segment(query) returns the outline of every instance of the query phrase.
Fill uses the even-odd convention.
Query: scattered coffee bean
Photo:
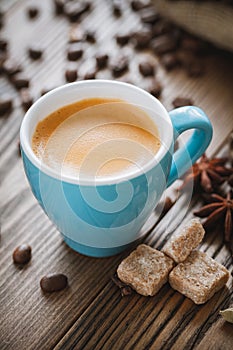
[[[177,41],[172,37],[169,35],[165,34],[156,38],[151,42],[151,46],[154,52],[159,55],[164,54],[168,52],[173,51],[177,48]]]
[[[160,19],[160,15],[159,14],[154,7],[148,7],[140,11],[140,18],[143,23],[148,24],[154,24]]]
[[[64,4],[63,10],[65,14],[70,21],[71,22],[75,22],[79,21],[81,17],[85,12],[89,11],[91,7],[91,3],[88,1],[78,1],[80,2],[74,1],[69,1]]]
[[[54,1],[55,13],[56,15],[60,15],[64,13],[64,6],[66,2],[66,0],[54,0],[53,3]]]
[[[194,37],[188,36],[184,36],[181,41],[181,48],[185,50],[190,50],[194,52],[198,52],[201,51],[204,46],[203,46],[202,42],[198,39]]]
[[[193,103],[192,99],[184,97],[176,97],[172,102],[172,103],[174,107],[174,108],[178,108],[184,106],[188,106],[193,105]]]
[[[122,1],[120,0],[112,0],[112,10],[115,17],[120,17],[122,14]]]
[[[25,112],[30,108],[33,103],[33,99],[28,89],[21,89],[20,92],[21,101],[21,105]]]
[[[139,64],[139,70],[141,74],[145,77],[149,76],[153,76],[155,73],[155,65],[148,61],[144,61]]]
[[[117,44],[120,44],[118,45],[122,46],[126,45],[129,41],[130,37],[130,34],[128,33],[118,33],[118,35],[117,33],[115,37]]]
[[[85,36],[83,29],[79,26],[81,25],[74,25],[70,28],[69,33],[69,41],[70,43],[81,42],[84,40],[84,34]]]
[[[91,30],[86,30],[84,37],[87,42],[94,44],[96,41],[96,39],[95,32]]]
[[[178,66],[180,62],[176,54],[174,53],[167,53],[161,57],[160,62],[165,69],[169,71]]]
[[[13,108],[13,104],[12,99],[7,96],[4,96],[4,95],[0,97],[0,117],[5,115],[11,112]]]
[[[159,98],[161,94],[162,90],[162,86],[161,85],[158,81],[154,79],[153,81],[152,79],[152,81],[147,88],[147,91],[152,95],[157,98]]]
[[[12,77],[18,73],[22,72],[22,66],[19,64],[13,59],[8,58],[10,59],[5,60],[3,64],[3,70],[6,75],[11,79]]]
[[[65,77],[67,82],[72,82],[76,81],[78,76],[77,69],[71,68],[70,69],[68,68],[65,72]]]
[[[106,67],[108,63],[109,58],[108,54],[103,53],[99,53],[95,56],[97,68],[100,70],[101,69],[107,68]]]
[[[73,61],[79,60],[83,55],[83,46],[82,48],[81,43],[72,43],[74,44],[70,44],[70,45],[67,52],[67,56],[68,60]]]
[[[152,37],[157,37],[163,34],[171,33],[174,29],[174,25],[170,22],[166,20],[162,19],[161,19],[153,25],[151,29],[152,35]]]
[[[17,90],[19,90],[23,88],[28,88],[30,84],[30,80],[23,75],[24,74],[18,73],[12,76],[11,80],[14,86]]]
[[[94,79],[96,78],[96,72],[97,74],[96,69],[91,69],[85,73],[84,78],[85,80]]]
[[[29,57],[34,60],[36,60],[41,59],[43,52],[44,51],[40,48],[34,45],[34,46],[29,48],[28,51]]]
[[[192,60],[194,61],[190,64],[186,66],[187,70],[187,72],[188,76],[193,77],[198,77],[203,75],[204,73],[204,66],[200,61],[194,60]]]
[[[15,249],[13,253],[13,260],[15,264],[21,264],[19,265],[27,264],[31,259],[31,249],[30,245],[26,244],[22,244]]]
[[[121,56],[112,60],[111,65],[111,70],[114,77],[119,77],[125,73],[128,69],[128,61],[127,57],[123,56]]]
[[[131,3],[131,7],[133,11],[139,11],[149,6],[150,6],[150,0],[149,1],[147,0],[132,0]]]
[[[132,34],[132,40],[136,49],[144,49],[148,47],[150,43],[151,39],[151,31],[148,29],[145,28]]]
[[[0,51],[5,52],[7,51],[8,45],[8,41],[6,39],[2,38],[0,38]]]
[[[40,281],[40,286],[43,291],[44,292],[46,292],[50,293],[62,290],[66,288],[68,284],[68,279],[66,275],[62,274],[48,274],[48,275],[43,277]]]
[[[34,6],[31,6],[27,8],[27,15],[29,19],[36,19],[34,18],[38,17],[39,13],[39,8]]]

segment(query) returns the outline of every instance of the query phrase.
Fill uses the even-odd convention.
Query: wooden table
[[[0,118],[0,198],[1,220],[0,263],[0,349],[19,350],[40,349],[170,349],[229,350],[233,348],[233,325],[224,321],[219,314],[220,310],[232,305],[232,276],[226,287],[204,305],[196,306],[192,301],[175,291],[167,284],[153,297],[145,297],[135,294],[123,298],[111,279],[119,263],[128,252],[110,258],[98,259],[82,256],[69,249],[63,242],[60,235],[42,211],[31,192],[23,170],[22,161],[18,155],[19,128],[24,114],[21,108],[18,95],[4,77],[0,77],[0,93],[9,92],[14,98],[15,109],[8,118]],[[7,7],[6,26],[2,29],[2,35],[10,39],[10,54],[23,64],[25,73],[31,77],[31,93],[38,98],[42,88],[53,87],[64,83],[65,47],[67,40],[69,24],[64,18],[53,16],[52,1],[34,1],[24,0],[11,4],[5,0],[2,5]],[[163,94],[161,100],[167,108],[171,110],[171,100],[178,95],[190,96],[209,116],[214,126],[214,138],[208,150],[208,156],[227,152],[227,138],[233,127],[233,83],[232,56],[218,52],[207,59],[206,75],[199,79],[188,78],[183,71],[177,70],[167,73],[159,67],[158,75],[164,86]],[[161,221],[157,222],[156,213],[152,214],[144,229],[145,235],[144,242],[160,250],[167,239],[179,226],[191,218],[193,210],[202,204],[196,196],[189,204],[182,195],[171,210]],[[98,45],[105,47],[113,54],[120,50],[111,38],[120,26],[130,26],[138,23],[126,4],[124,16],[113,21],[109,0],[94,1],[92,13],[82,23],[97,31]],[[233,267],[230,252],[223,243],[222,236],[218,231],[206,236],[200,248],[232,271]],[[39,285],[41,277],[50,272],[61,272],[69,277],[69,287],[63,291],[47,295],[42,292]],[[21,269],[12,263],[12,253],[16,246],[25,242],[32,246],[32,261]],[[46,49],[42,61],[30,61],[25,48],[35,41]],[[41,10],[40,16],[34,21],[26,20],[25,7],[31,3],[37,3]],[[131,68],[135,73],[135,79],[140,86],[140,79],[135,67],[142,53],[135,56],[128,48],[131,59]],[[90,62],[83,59],[79,71],[84,71]],[[86,54],[91,56],[95,49],[88,44]],[[102,71],[98,77],[109,77],[107,72]],[[176,183],[169,192],[174,197]]]

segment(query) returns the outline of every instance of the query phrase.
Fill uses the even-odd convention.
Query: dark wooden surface
[[[119,263],[128,252],[111,258],[97,259],[82,256],[69,249],[63,242],[58,232],[44,214],[31,193],[23,171],[22,162],[18,155],[18,141],[20,124],[24,114],[20,106],[18,95],[4,77],[0,77],[0,94],[7,92],[14,96],[15,109],[8,118],[0,118],[0,202],[1,224],[0,259],[0,349],[15,350],[46,349],[201,349],[229,350],[233,348],[233,326],[219,317],[219,310],[232,305],[232,277],[226,286],[204,305],[198,307],[191,301],[173,290],[166,284],[156,296],[147,298],[135,294],[122,298],[119,291],[110,279]],[[7,7],[6,24],[2,31],[2,35],[10,39],[10,54],[23,64],[25,73],[32,78],[31,91],[35,98],[39,97],[42,88],[53,87],[64,83],[65,51],[69,27],[68,22],[62,18],[54,18],[53,14],[52,1],[44,0],[39,2],[23,0]],[[233,83],[232,56],[217,52],[206,60],[206,73],[202,78],[196,79],[188,78],[183,71],[165,72],[161,67],[157,73],[164,87],[161,100],[169,111],[172,99],[178,95],[184,95],[193,98],[195,104],[203,108],[209,116],[214,126],[214,136],[207,155],[227,154],[227,138],[233,127]],[[119,49],[112,39],[117,30],[121,26],[129,27],[137,25],[137,18],[131,13],[126,4],[123,17],[116,20],[112,18],[110,1],[106,0],[93,1],[93,9],[90,15],[83,20],[83,25],[97,30],[97,46],[115,55],[125,49],[131,60],[130,72],[138,86],[144,85],[136,69],[139,58],[150,54],[146,52],[135,54],[131,48]],[[144,240],[147,244],[160,249],[173,232],[192,217],[193,210],[202,204],[196,196],[191,202],[185,196],[181,196],[171,211],[156,225],[157,216],[154,212],[143,230],[146,235]],[[230,253],[223,243],[219,231],[206,236],[200,248],[232,271],[233,267]],[[69,277],[69,288],[58,293],[46,295],[41,292],[39,284],[41,277],[50,272],[63,272]],[[15,247],[25,242],[32,246],[32,261],[26,266],[20,269],[12,263],[12,253]],[[35,40],[45,48],[44,59],[40,62],[31,62],[27,56],[26,49]],[[79,64],[80,76],[93,63],[91,57],[97,48],[88,44],[84,59]],[[30,22],[25,17],[25,7],[31,3],[36,3],[41,9],[40,17],[36,21]],[[97,77],[111,78],[109,72],[103,71]],[[168,192],[175,198],[176,183]]]

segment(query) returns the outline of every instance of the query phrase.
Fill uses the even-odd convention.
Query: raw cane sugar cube
[[[170,257],[177,263],[184,261],[188,256],[191,252],[193,250],[199,245],[203,238],[205,233],[204,229],[199,219],[193,219],[179,231],[174,234],[171,238],[165,245],[162,250],[164,253]]]
[[[202,304],[209,300],[209,299],[227,283],[229,276],[229,272],[224,266],[220,264],[210,257],[205,253],[200,251],[192,251],[188,258],[183,262],[178,264],[171,272],[169,276],[169,282],[172,288],[176,290],[192,300],[196,304]]]
[[[164,253],[144,244],[142,244],[120,263],[117,270],[117,274],[120,280],[129,285],[138,293],[145,296],[152,296],[156,294],[159,290],[168,280],[169,271],[170,272],[174,265],[173,260],[166,256]]]

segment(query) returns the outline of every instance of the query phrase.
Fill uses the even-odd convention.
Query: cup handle
[[[167,187],[171,185],[174,181],[183,175],[196,161],[205,151],[209,144],[212,138],[213,131],[212,126],[207,116],[200,108],[192,106],[187,106],[185,107],[181,107],[171,111],[169,114],[173,125],[174,135],[174,143],[178,136],[182,133],[187,130],[191,129],[195,129],[193,133],[184,146],[179,149],[173,154],[171,168],[170,173],[168,177],[167,183]]]

